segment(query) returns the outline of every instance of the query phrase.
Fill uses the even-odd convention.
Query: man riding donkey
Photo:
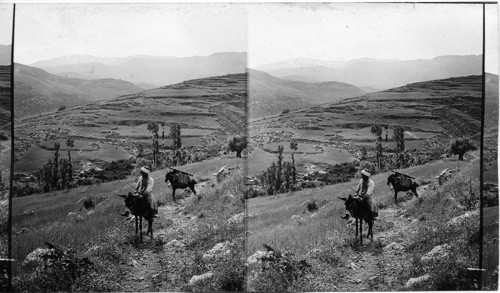
[[[148,174],[152,171],[147,167],[145,166],[140,168],[140,176],[137,180],[136,187],[136,193],[140,196],[145,197],[151,207],[156,215],[158,212],[158,206],[152,191],[154,184],[154,179]],[[129,212],[128,208],[122,216],[130,216],[130,210]]]
[[[359,182],[357,188],[356,195],[364,199],[369,206],[375,217],[374,220],[377,220],[378,214],[378,206],[373,197],[373,191],[375,186],[374,181],[370,179],[371,175],[370,171],[368,169],[364,169],[360,172],[362,177]],[[350,212],[346,209],[345,215],[340,218],[347,219],[351,218]]]

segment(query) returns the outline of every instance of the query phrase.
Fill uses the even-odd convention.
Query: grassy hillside
[[[15,64],[15,112],[16,118],[32,115],[39,115],[45,112],[56,110],[60,107],[68,107],[72,106],[100,100],[108,100],[122,95],[140,91],[143,89],[132,83],[121,80],[109,78],[101,79],[93,79],[89,80],[85,79],[70,78],[54,75],[41,69],[20,64]]]
[[[123,199],[115,195],[131,191],[127,184],[136,181],[134,175],[125,180],[110,182],[89,187],[82,187],[58,192],[15,198],[13,202],[13,258],[17,260],[14,266],[14,289],[25,292],[60,291],[185,291],[190,288],[187,284],[193,275],[204,273],[208,264],[200,260],[201,255],[218,243],[232,240],[234,253],[225,266],[210,267],[216,276],[210,284],[205,284],[205,290],[223,290],[234,289],[231,284],[242,286],[244,277],[243,271],[235,275],[234,267],[244,259],[243,249],[244,229],[243,223],[226,223],[230,217],[244,211],[242,190],[244,161],[233,157],[221,157],[180,167],[184,171],[194,174],[198,196],[182,190],[177,190],[178,203],[172,203],[170,186],[164,182],[166,169],[150,173],[155,182],[154,193],[160,204],[159,213],[153,224],[154,240],[144,235],[144,243],[140,243],[134,234],[133,221],[127,221],[120,215],[125,209]],[[72,248],[76,255],[68,257],[73,271],[66,271],[63,264],[56,261],[50,266],[37,268],[37,263],[25,261],[27,255],[38,248],[46,248],[45,241],[64,249]],[[236,169],[222,183],[217,183],[212,175],[225,165]],[[85,202],[93,202],[95,207],[85,208]],[[90,261],[90,265],[77,261],[85,258]],[[168,243],[181,243],[183,246],[172,246]],[[227,274],[232,267],[233,275]],[[71,213],[79,214],[76,218]]]
[[[404,173],[414,176],[422,186],[418,190],[420,198],[404,193],[398,194],[399,206],[393,203],[393,193],[386,184],[388,173],[374,175],[375,189],[374,196],[381,209],[373,228],[374,240],[365,239],[362,246],[355,237],[354,227],[339,217],[344,213],[345,205],[339,198],[353,193],[346,185],[355,186],[355,181],[312,189],[308,189],[280,195],[250,199],[248,205],[249,221],[248,256],[263,248],[263,243],[290,256],[286,259],[305,261],[310,266],[305,269],[299,267],[289,268],[288,272],[301,272],[298,278],[284,274],[274,274],[272,260],[261,265],[271,267],[267,270],[252,269],[248,272],[250,290],[268,290],[273,286],[282,290],[301,291],[401,291],[409,288],[404,286],[408,279],[423,275],[421,257],[435,246],[444,243],[452,244],[454,256],[460,258],[460,262],[455,258],[440,263],[448,269],[436,265],[429,267],[430,279],[416,287],[410,287],[414,290],[453,290],[453,282],[462,278],[457,272],[464,272],[468,266],[477,266],[478,249],[477,242],[477,230],[465,230],[477,226],[477,222],[464,225],[460,233],[443,232],[448,221],[478,207],[478,189],[477,164],[454,161],[440,161],[429,164],[405,169]],[[443,186],[439,185],[434,177],[447,168],[459,168],[459,173]],[[457,284],[458,288],[474,288],[475,283]],[[462,241],[471,241],[465,250]],[[366,223],[363,228],[363,233],[368,232]],[[469,179],[473,181],[469,192]],[[473,205],[466,206],[467,201]]]
[[[139,144],[143,146],[146,154],[150,154],[152,133],[147,129],[148,122],[165,123],[165,127],[159,126],[160,148],[162,153],[173,144],[170,135],[170,124],[175,123],[181,124],[181,136],[183,147],[200,147],[201,140],[207,136],[212,135],[224,140],[230,135],[245,133],[246,94],[246,74],[237,74],[189,81],[182,83],[123,96],[110,101],[103,101],[72,107],[64,110],[17,120],[16,127],[15,172],[32,173],[42,166],[53,154],[52,148],[55,141],[60,141],[62,156],[66,157],[66,140],[69,136],[75,140],[75,146],[71,152],[76,165],[81,165],[128,158],[133,155],[137,155]]]

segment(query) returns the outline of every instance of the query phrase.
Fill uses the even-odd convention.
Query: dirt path
[[[144,235],[142,244],[137,244],[135,250],[130,256],[127,265],[129,272],[123,279],[122,286],[124,291],[130,292],[149,291],[177,291],[186,282],[180,279],[180,273],[184,265],[183,261],[188,261],[192,258],[186,251],[183,246],[187,243],[190,235],[190,231],[194,228],[194,219],[189,215],[185,215],[183,212],[185,200],[179,200],[177,204],[172,204],[159,207],[158,217],[155,218],[154,227],[154,239]],[[130,226],[134,226],[133,217]]]
[[[413,229],[418,220],[403,215],[410,201],[405,202],[400,202],[399,205],[393,205],[379,211],[379,219],[375,222],[374,226],[381,225],[387,227],[387,229],[374,234],[373,242],[368,239],[364,239],[362,247],[361,245],[354,247],[355,252],[346,265],[347,269],[340,280],[337,286],[340,291],[391,291],[396,289],[402,285],[397,283],[397,278],[399,273],[407,268],[411,265],[412,258],[410,254],[404,250],[410,240],[409,235],[416,229]],[[425,195],[425,186],[418,189],[420,196]],[[368,231],[364,230],[364,234]]]

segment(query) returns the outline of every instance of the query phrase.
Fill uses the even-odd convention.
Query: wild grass
[[[186,205],[185,212],[196,215],[198,218],[194,232],[187,245],[190,253],[195,256],[192,263],[185,267],[181,277],[187,280],[194,275],[199,275],[211,270],[214,274],[213,280],[192,287],[184,288],[193,291],[244,291],[246,287],[245,276],[245,223],[228,221],[233,216],[245,212],[244,191],[244,170],[242,162],[239,162],[236,170],[219,184],[212,188],[206,188],[201,197],[192,196]],[[229,259],[212,264],[206,264],[201,257],[206,252],[217,244],[229,240],[233,245]]]
[[[406,281],[409,277],[417,277],[429,272],[431,276],[429,281],[413,286],[412,290],[469,290],[478,288],[477,274],[467,268],[477,268],[479,259],[479,237],[478,220],[475,216],[469,218],[456,227],[447,226],[447,222],[467,211],[478,209],[479,179],[478,162],[462,166],[461,170],[449,181],[433,190],[429,191],[423,199],[412,201],[406,211],[407,215],[424,221],[411,236],[411,245],[405,248],[414,254],[414,266],[408,272],[401,272],[399,278]],[[451,245],[448,257],[433,264],[426,271],[419,260],[423,255],[432,250],[436,245]]]

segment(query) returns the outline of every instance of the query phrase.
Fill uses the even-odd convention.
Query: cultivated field
[[[66,146],[65,141],[69,136],[76,141],[72,153],[76,162],[82,164],[125,159],[137,154],[138,145],[142,144],[145,148],[151,144],[152,133],[147,129],[148,122],[165,123],[164,127],[159,128],[161,150],[171,145],[170,126],[173,122],[181,124],[181,133],[183,146],[198,146],[202,137],[214,134],[225,138],[232,134],[243,133],[245,128],[246,90],[246,74],[237,74],[190,81],[121,97],[112,101],[98,102],[32,117],[23,118],[16,121],[15,172],[33,173],[45,164],[52,153],[53,144],[57,139],[61,144],[61,152]]]

